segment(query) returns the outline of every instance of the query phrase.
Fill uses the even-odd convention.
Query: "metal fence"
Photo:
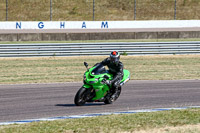
[[[0,57],[21,57],[42,56],[71,56],[92,55],[108,55],[111,51],[115,50],[119,51],[122,55],[149,55],[154,54],[152,55],[159,54],[200,54],[200,42],[133,42],[125,42],[123,43],[57,43],[45,44],[47,43],[41,44],[0,44]]]
[[[105,1],[99,0],[12,0],[14,1],[6,0],[0,0],[0,21],[50,21],[69,21],[67,20],[74,21],[102,21],[107,20],[105,21],[118,20],[171,20],[176,19],[181,20],[196,19],[200,19],[200,1],[198,0],[103,0]]]

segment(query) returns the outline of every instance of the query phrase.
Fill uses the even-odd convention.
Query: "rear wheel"
[[[118,99],[118,98],[121,93],[121,87],[120,87],[115,91],[117,92],[113,93],[109,96],[108,96],[104,102],[106,104],[111,104]]]
[[[83,87],[82,86],[76,94],[74,99],[74,103],[78,106],[81,106],[85,104],[87,100],[87,92],[86,94],[87,90],[87,89]]]
[[[108,98],[103,102],[106,104],[112,104],[113,101],[112,101],[110,97]]]

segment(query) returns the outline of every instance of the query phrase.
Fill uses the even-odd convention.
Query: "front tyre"
[[[83,87],[82,86],[76,94],[74,100],[75,105],[80,106],[84,105],[86,103],[87,99],[87,93],[85,92],[87,92],[86,88]]]

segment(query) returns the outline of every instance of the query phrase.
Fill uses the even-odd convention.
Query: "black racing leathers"
[[[122,81],[123,75],[123,66],[122,62],[119,61],[117,64],[111,62],[110,59],[111,58],[107,58],[101,62],[102,65],[107,66],[108,66],[109,70],[110,73],[113,74],[113,80],[112,78],[111,83],[115,89],[116,88],[119,86],[121,79]]]

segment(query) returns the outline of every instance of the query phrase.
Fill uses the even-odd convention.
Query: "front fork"
[[[95,97],[95,91],[92,86],[88,85],[89,84],[84,84],[83,87],[86,88],[87,91],[85,92],[86,94],[86,101],[89,101]]]

